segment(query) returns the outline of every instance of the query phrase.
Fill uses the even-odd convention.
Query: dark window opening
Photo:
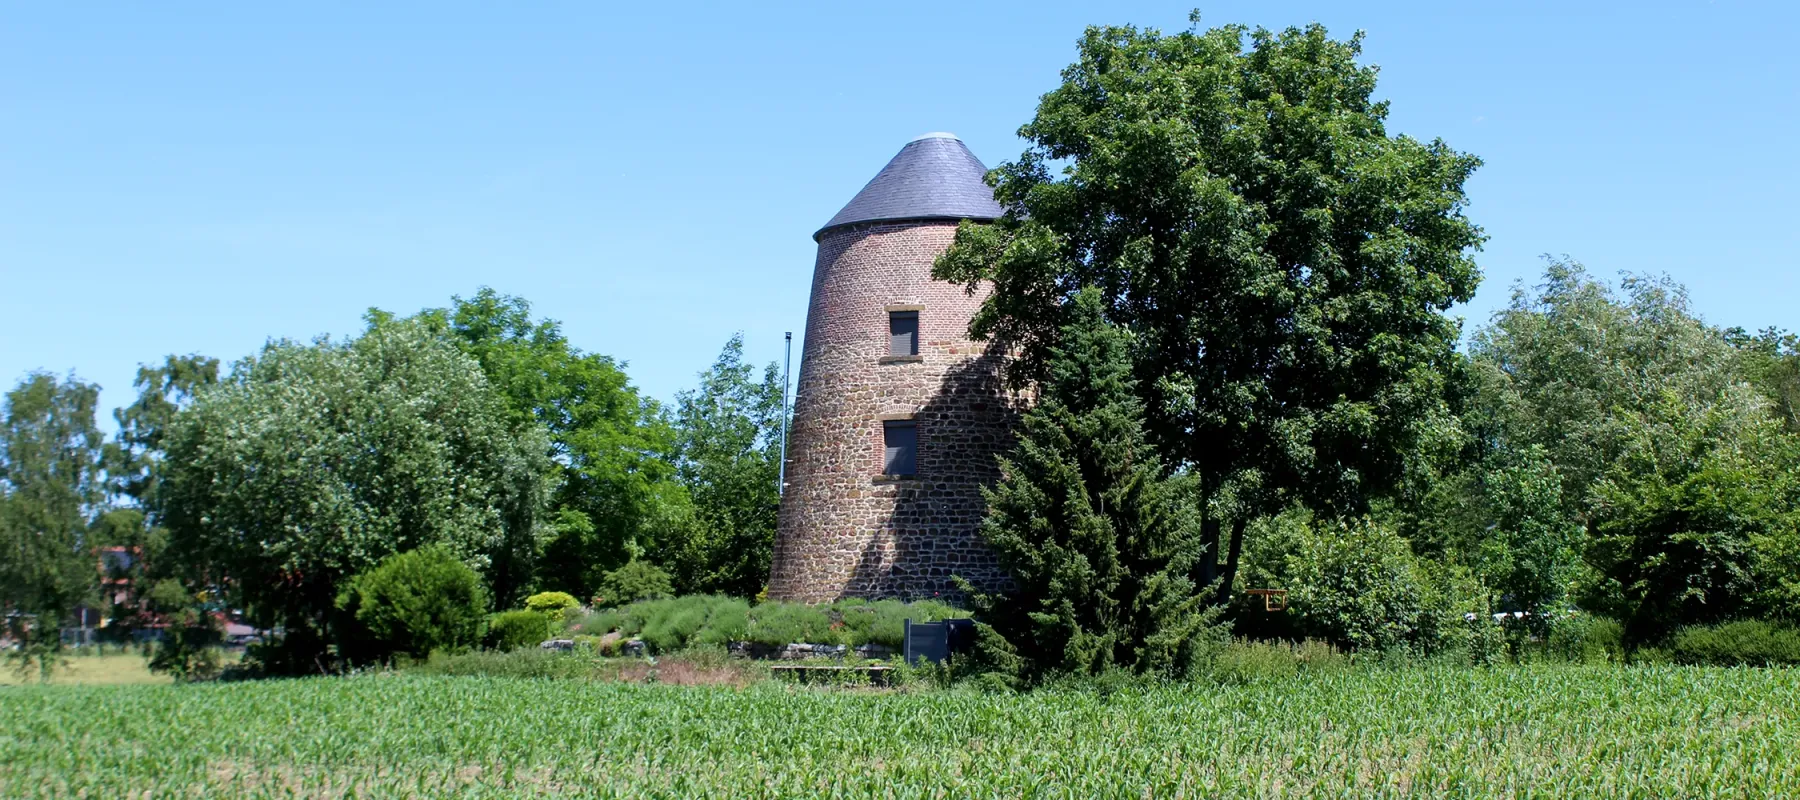
[[[884,442],[885,448],[883,474],[891,476],[904,476],[916,474],[917,428],[913,420],[898,420],[884,422]]]
[[[918,354],[919,317],[917,311],[893,311],[889,313],[890,331],[890,356],[910,356]]]

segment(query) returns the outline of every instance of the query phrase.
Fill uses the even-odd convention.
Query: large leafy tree
[[[779,504],[778,482],[783,391],[780,370],[771,362],[758,378],[754,366],[744,362],[742,336],[732,336],[711,368],[702,374],[699,388],[679,393],[674,418],[679,477],[692,499],[692,514],[684,535],[664,542],[655,554],[674,574],[677,588],[684,592],[716,592],[748,597],[758,595],[767,579]]]
[[[1528,612],[1535,627],[1542,629],[1550,614],[1567,609],[1583,543],[1581,526],[1565,512],[1560,476],[1543,447],[1535,445],[1493,459],[1498,465],[1482,473],[1481,494],[1476,501],[1483,513],[1481,529],[1465,539],[1465,555],[1485,584],[1497,594],[1503,610]]]
[[[541,427],[515,418],[474,361],[421,323],[382,324],[348,343],[272,341],[260,354],[235,364],[228,379],[204,393],[169,427],[161,501],[173,559],[193,568],[189,578],[225,586],[231,599],[264,625],[284,624],[292,641],[331,635],[330,615],[344,580],[393,553],[439,544],[477,569],[501,602],[519,599],[530,585],[537,545],[535,528],[545,496],[548,448]]]
[[[99,387],[71,378],[60,380],[46,373],[33,373],[6,395],[0,410],[0,613],[18,647],[11,652],[22,670],[37,665],[46,679],[61,653],[60,628],[74,607],[93,598],[97,573],[87,526],[103,505],[105,493],[101,461],[104,438],[94,422]]]
[[[1772,411],[1790,433],[1800,434],[1800,336],[1775,328],[1766,328],[1752,335],[1739,327],[1725,332],[1726,339],[1738,351],[1741,374],[1769,399]]]
[[[1153,441],[1170,466],[1193,472],[1205,516],[1206,580],[1221,552],[1221,523],[1230,522],[1221,592],[1230,586],[1247,522],[1297,503],[1329,511],[1355,511],[1405,485],[1454,428],[1447,401],[1460,324],[1442,312],[1471,296],[1480,276],[1470,254],[1484,236],[1464,215],[1464,182],[1480,162],[1438,141],[1426,142],[1386,132],[1387,103],[1372,100],[1377,68],[1358,65],[1359,37],[1337,41],[1318,25],[1276,33],[1233,26],[1169,35],[1126,27],[1091,27],[1079,44],[1079,57],[1019,133],[1032,144],[1021,157],[989,173],[1006,215],[993,226],[965,224],[934,272],[941,279],[993,285],[973,332],[1012,343],[1021,354],[1016,375],[1026,380],[1044,377],[1048,350],[1081,287],[1098,287],[1108,320],[1134,333],[1134,369]]]
[[[1472,372],[1480,389],[1466,419],[1488,470],[1474,484],[1483,512],[1464,520],[1465,551],[1482,560],[1513,565],[1513,586],[1535,585],[1544,593],[1574,583],[1584,606],[1620,617],[1636,639],[1653,639],[1677,625],[1755,613],[1792,613],[1796,585],[1796,448],[1781,419],[1781,346],[1778,335],[1758,341],[1712,328],[1694,314],[1685,291],[1665,278],[1625,275],[1618,290],[1590,276],[1577,262],[1550,261],[1542,284],[1515,289],[1513,300],[1471,342]],[[1584,531],[1568,549],[1563,530]]]
[[[528,301],[483,288],[470,298],[454,298],[451,307],[424,311],[416,318],[475,358],[520,425],[533,421],[547,429],[556,478],[552,501],[551,531],[538,579],[545,587],[587,597],[598,587],[605,575],[681,527],[687,500],[675,479],[673,434],[659,405],[632,386],[620,363],[607,356],[582,351],[571,344],[555,320],[533,318]],[[379,326],[393,319],[382,312],[371,312],[371,323]]]
[[[986,496],[990,509],[980,531],[1015,583],[1010,592],[976,598],[986,621],[1006,639],[1034,672],[1098,673],[1113,667],[1180,675],[1188,670],[1217,613],[1192,575],[1204,552],[1188,478],[1167,476],[1143,431],[1142,403],[1133,392],[1128,334],[1104,321],[1100,293],[1090,289],[1073,298],[1059,342],[1049,350],[1039,401],[1021,420],[1019,445],[1002,462],[1003,479]]]
[[[1621,281],[1622,295],[1591,276],[1580,263],[1555,259],[1547,264],[1543,282],[1535,287],[1515,287],[1511,303],[1471,338],[1471,358],[1481,391],[1470,415],[1470,425],[1487,443],[1517,449],[1542,447],[1562,478],[1564,506],[1576,517],[1585,517],[1595,482],[1625,455],[1639,435],[1640,412],[1670,396],[1692,408],[1708,408],[1725,400],[1752,401],[1731,388],[1743,382],[1735,352],[1722,333],[1697,318],[1683,289],[1666,279],[1626,274]]]

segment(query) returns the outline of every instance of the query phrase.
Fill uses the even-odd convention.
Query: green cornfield
[[[956,690],[880,691],[782,686],[692,687],[550,680],[382,675],[188,686],[12,687],[0,689],[0,797],[725,797],[1042,798],[1303,797],[1800,797],[1800,672],[1790,670],[1526,666],[1494,669],[1355,669],[1233,686],[1189,685],[1112,692],[1050,690],[1013,695]]]

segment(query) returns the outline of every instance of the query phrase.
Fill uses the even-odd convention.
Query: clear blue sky
[[[990,167],[1020,153],[1016,131],[1070,60],[1083,25],[1105,22],[1184,29],[1188,3],[1026,3],[630,4],[337,7],[278,12],[260,4],[16,4],[0,14],[0,381],[39,367],[103,384],[103,409],[129,402],[135,366],[175,351],[237,359],[271,338],[355,333],[368,306],[409,313],[486,285],[528,298],[583,348],[628,360],[634,381],[652,396],[669,400],[741,329],[755,360],[779,359],[783,330],[803,330],[816,230],[910,138],[925,131],[956,131]],[[1538,274],[1540,253],[1567,253],[1606,275],[1621,270],[1666,272],[1688,285],[1697,306],[1714,324],[1800,328],[1800,233],[1796,128],[1800,128],[1800,14],[1793,3],[1438,3],[1411,4],[1206,2],[1204,24],[1326,24],[1337,36],[1367,30],[1366,59],[1382,67],[1378,94],[1392,101],[1391,131],[1443,139],[1487,162],[1470,185],[1471,214],[1492,237],[1479,259],[1487,279],[1465,314],[1473,325],[1506,301],[1511,283]]]

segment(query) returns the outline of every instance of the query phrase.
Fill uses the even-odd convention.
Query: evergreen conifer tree
[[[1217,627],[1216,616],[1195,578],[1204,550],[1187,475],[1167,475],[1143,431],[1143,409],[1133,390],[1128,333],[1104,321],[1100,293],[1089,288],[1070,300],[1068,320],[1050,354],[1039,400],[1022,418],[1016,450],[1002,459],[1003,479],[986,493],[989,509],[981,533],[1013,577],[1013,591],[974,598],[985,621],[1012,646],[1028,677],[1052,673],[1098,673],[1114,667],[1176,675],[1190,671],[1198,645]]]

